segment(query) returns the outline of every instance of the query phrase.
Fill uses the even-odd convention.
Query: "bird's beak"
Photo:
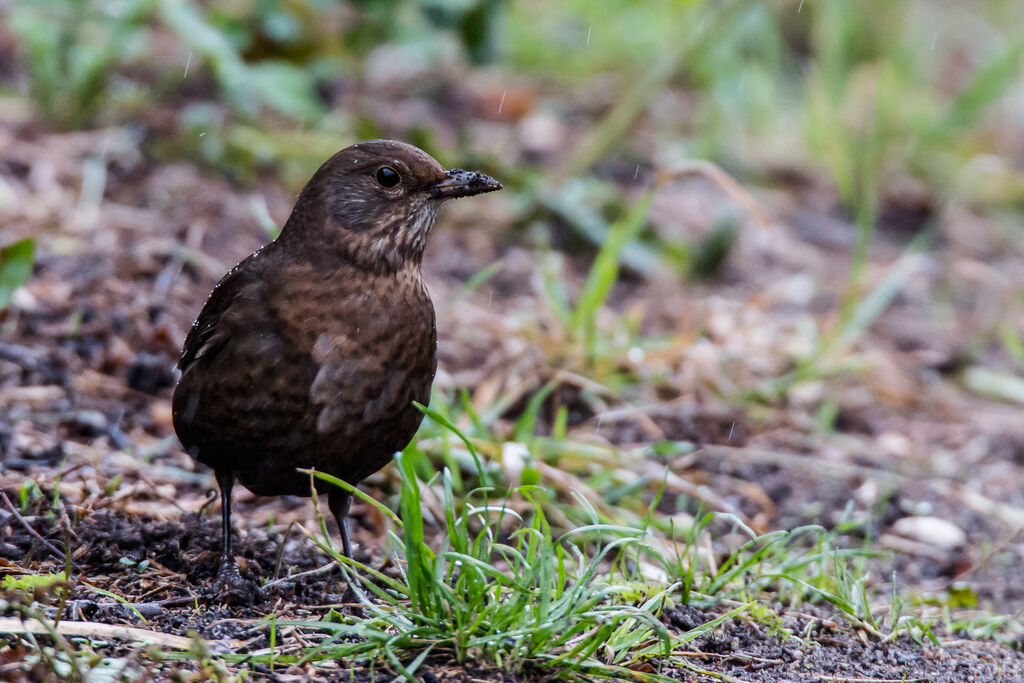
[[[445,178],[432,186],[428,190],[433,199],[447,199],[476,195],[503,189],[502,185],[492,178],[482,173],[467,171],[460,169],[453,169],[448,171]]]

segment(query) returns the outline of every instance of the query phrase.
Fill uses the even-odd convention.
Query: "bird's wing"
[[[269,434],[288,431],[300,422],[307,409],[306,389],[312,378],[312,365],[307,354],[287,344],[282,335],[284,325],[268,304],[268,287],[257,267],[238,268],[227,275],[213,291],[186,340],[179,365],[183,373],[173,396],[174,425],[184,446],[200,445],[212,451],[223,450],[211,444],[237,443],[239,448],[261,443]]]
[[[406,372],[401,363],[392,358],[388,342],[367,345],[364,335],[351,333],[359,328],[350,328],[349,334],[320,335],[313,347],[312,357],[318,368],[309,390],[309,398],[317,408],[316,429],[321,433],[361,428],[387,418],[407,406],[410,400]]]
[[[203,357],[213,358],[230,337],[231,332],[230,325],[221,324],[234,303],[238,302],[238,296],[243,289],[251,288],[257,285],[248,275],[248,270],[243,267],[248,258],[226,274],[213,289],[186,338],[178,365],[183,374],[187,372]]]

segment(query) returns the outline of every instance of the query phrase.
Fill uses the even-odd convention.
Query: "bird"
[[[354,486],[383,467],[412,440],[424,416],[415,403],[427,404],[437,365],[436,313],[420,272],[425,245],[441,205],[448,200],[501,190],[501,184],[487,175],[455,168],[448,170],[419,148],[395,140],[371,140],[352,145],[329,157],[304,187],[278,237],[234,266],[213,289],[184,341],[172,403],[173,426],[186,453],[214,471],[221,497],[222,547],[215,586],[230,599],[253,595],[254,587],[242,579],[231,546],[231,494],[236,481],[257,495],[312,495],[310,476],[299,469],[324,471]],[[344,555],[353,556],[346,523],[352,496],[336,485],[328,491],[328,507],[338,523]]]

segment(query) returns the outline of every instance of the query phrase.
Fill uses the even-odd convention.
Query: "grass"
[[[427,544],[435,535],[425,535],[420,505],[420,488],[412,456],[397,458],[404,478],[400,502],[404,524],[393,540],[403,548],[400,575],[395,579],[335,555],[340,564],[356,566],[360,574],[350,574],[358,588],[363,616],[336,623],[289,621],[290,625],[326,631],[332,637],[302,656],[306,658],[381,659],[411,681],[419,665],[431,654],[464,662],[475,659],[513,672],[535,668],[623,677],[626,666],[652,654],[667,654],[673,642],[659,618],[674,587],[654,587],[639,605],[622,599],[638,594],[637,586],[607,574],[603,567],[627,552],[643,532],[599,523],[554,536],[537,498],[548,494],[538,486],[520,486],[508,494],[532,502],[529,521],[505,503],[492,505],[490,492],[482,488],[457,503],[450,471],[439,472],[446,526],[439,545]],[[573,540],[579,536],[612,534],[624,536],[603,544],[593,555],[584,555]],[[356,642],[340,644],[335,641],[353,635]],[[604,662],[594,656],[600,648]]]
[[[124,92],[113,88],[115,71],[143,54],[147,35],[146,23],[149,15],[150,0],[129,0],[116,5],[92,0],[48,0],[44,2],[16,2],[10,10],[10,26],[27,61],[32,98],[40,117],[59,128],[74,129],[93,124],[96,119],[110,110]]]
[[[320,620],[270,618],[271,648],[259,654],[223,656],[225,662],[265,664],[270,668],[335,660],[346,666],[383,667],[412,682],[423,664],[431,660],[481,663],[515,674],[545,673],[559,680],[607,679],[641,681],[668,681],[667,671],[682,670],[712,675],[682,655],[691,641],[714,634],[721,625],[738,620],[759,624],[780,638],[800,640],[771,605],[829,604],[837,615],[880,641],[906,634],[920,641],[939,642],[932,633],[933,619],[912,614],[894,591],[888,619],[878,615],[864,559],[880,555],[867,548],[843,548],[845,535],[862,527],[865,521],[844,523],[830,532],[815,526],[757,535],[731,515],[705,514],[687,528],[661,530],[644,522],[634,526],[605,521],[590,507],[590,522],[557,531],[545,512],[552,501],[552,490],[540,485],[478,487],[460,495],[452,470],[421,467],[423,456],[412,447],[395,458],[402,481],[397,504],[400,515],[349,484],[324,473],[310,472],[320,481],[344,487],[391,519],[395,527],[389,534],[396,570],[388,574],[340,555],[332,546],[323,518],[319,516],[321,535],[309,538],[343,569],[358,599],[358,609],[344,613],[332,612]],[[708,553],[711,528],[730,528],[749,537],[736,551],[718,559]],[[666,626],[666,612],[682,604],[706,610],[707,621],[682,633]],[[315,647],[282,640],[276,635],[283,626],[300,630],[306,641],[320,637]],[[433,520],[422,502],[427,493],[441,505],[442,518]],[[442,425],[472,452],[472,440],[441,417]],[[1006,622],[988,620],[975,627],[997,630]],[[424,480],[419,473],[425,469],[433,473]],[[477,479],[489,477],[480,469]]]

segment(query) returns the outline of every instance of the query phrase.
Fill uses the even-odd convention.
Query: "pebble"
[[[946,550],[953,550],[963,546],[967,541],[966,533],[956,525],[944,519],[933,516],[912,516],[899,519],[894,523],[892,528],[893,532],[903,537],[919,541]]]

